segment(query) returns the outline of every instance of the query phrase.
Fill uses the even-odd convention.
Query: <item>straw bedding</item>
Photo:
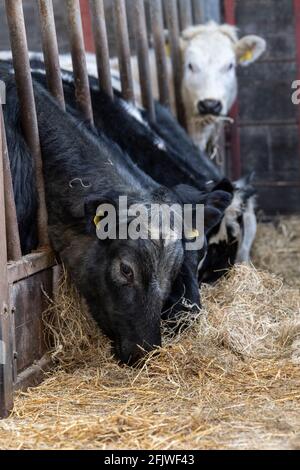
[[[239,266],[214,287],[204,286],[202,290],[203,310],[190,326],[176,338],[165,336],[164,345],[158,354],[150,355],[143,367],[137,370],[119,365],[112,356],[109,342],[99,334],[74,290],[63,275],[57,297],[45,314],[46,329],[53,335],[52,354],[56,367],[39,387],[17,394],[13,413],[10,418],[0,423],[0,447],[4,449],[222,449],[291,449],[300,448],[300,307],[299,276],[300,236],[299,219],[290,218],[260,227],[254,258],[256,267]]]

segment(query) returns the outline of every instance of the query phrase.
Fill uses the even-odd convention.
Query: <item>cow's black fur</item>
[[[37,247],[37,193],[35,181],[35,170],[34,163],[26,143],[23,137],[20,125],[19,107],[17,102],[11,95],[8,84],[6,105],[3,106],[3,111],[6,131],[8,150],[12,175],[13,175],[13,187],[16,206],[21,248],[24,255],[29,253]]]

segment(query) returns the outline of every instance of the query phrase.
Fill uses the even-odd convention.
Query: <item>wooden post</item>
[[[9,307],[9,292],[7,268],[7,252],[6,235],[5,212],[4,179],[3,156],[4,150],[3,128],[0,124],[0,218],[1,222],[0,227],[0,418],[7,417],[13,406],[13,356],[11,322],[11,315]]]
[[[55,97],[64,110],[65,106],[63,88],[62,84],[59,60],[59,55],[55,23],[52,0],[38,0],[39,12],[41,26],[42,42],[45,66],[48,88],[51,94]]]
[[[20,105],[22,126],[26,140],[35,161],[36,173],[36,181],[39,201],[38,222],[39,246],[42,247],[49,245],[46,207],[41,154],[38,127],[30,67],[27,41],[23,11],[22,0],[5,0],[7,20],[9,28],[14,68]]]

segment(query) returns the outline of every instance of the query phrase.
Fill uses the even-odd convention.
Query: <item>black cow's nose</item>
[[[207,99],[205,100],[199,101],[197,106],[200,115],[213,115],[217,116],[221,114],[222,109],[222,105],[221,101],[211,99]]]
[[[143,342],[143,347],[136,344],[129,343],[125,341],[119,344],[115,344],[115,351],[117,355],[121,362],[130,366],[135,366],[139,365],[144,357],[151,351],[162,345],[161,344],[161,340],[156,341],[157,344],[150,344]]]

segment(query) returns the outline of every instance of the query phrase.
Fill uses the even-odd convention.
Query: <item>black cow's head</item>
[[[85,257],[76,260],[83,265],[84,273],[82,277],[83,287],[91,312],[100,327],[112,340],[116,355],[123,362],[130,365],[136,364],[143,356],[147,352],[161,345],[161,313],[174,281],[180,269],[183,258],[183,244],[180,238],[168,237],[164,239],[161,232],[155,234],[154,239],[151,233],[149,239],[120,239],[119,235],[114,239],[99,240],[94,223],[101,224],[97,210],[105,204],[113,205],[116,209],[117,219],[116,234],[122,228],[119,223],[119,214],[123,226],[122,217],[119,211],[117,194],[110,193],[108,197],[89,199],[85,205],[85,217],[88,221],[87,230],[88,234]],[[68,248],[73,251],[76,258],[76,245]],[[130,218],[126,223],[127,227],[132,222]],[[69,253],[66,258],[71,258]]]

